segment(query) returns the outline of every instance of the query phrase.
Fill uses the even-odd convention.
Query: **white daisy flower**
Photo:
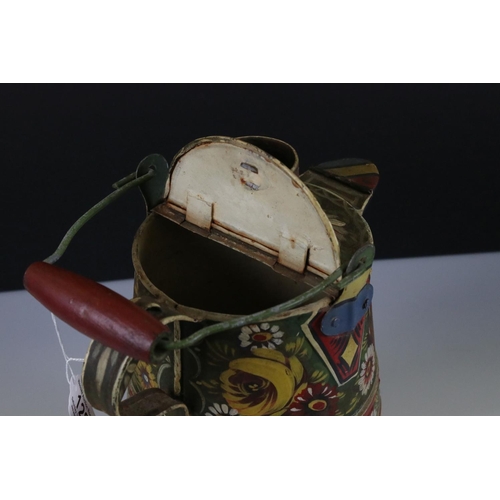
[[[254,324],[243,327],[239,336],[238,337],[241,342],[241,347],[250,347],[252,350],[256,348],[262,348],[275,349],[277,345],[283,344],[282,338],[284,334],[276,324],[272,326],[268,323],[263,323],[259,325]]]
[[[370,345],[365,354],[364,361],[362,362],[361,369],[360,377],[357,383],[359,386],[362,394],[366,395],[372,384],[374,379],[375,369],[375,353],[374,346]]]
[[[214,403],[213,406],[210,406],[207,413],[205,413],[205,416],[237,416],[239,415],[237,410],[228,407],[228,405],[226,404],[219,405],[218,403]]]

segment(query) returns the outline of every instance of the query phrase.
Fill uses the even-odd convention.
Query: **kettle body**
[[[84,363],[83,384],[87,398],[94,407],[112,415],[283,416],[379,415],[381,411],[378,361],[376,356],[372,314],[373,288],[369,280],[374,253],[372,234],[362,214],[379,178],[374,164],[357,158],[325,163],[298,176],[298,157],[293,147],[276,139],[250,136],[236,139],[217,136],[194,140],[174,157],[172,165],[160,172],[166,162],[156,154],[142,161],[138,173],[147,166],[159,176],[144,192],[149,212],[133,241],[132,258],[135,272],[133,305],[153,317],[169,339],[161,355],[140,358],[117,343],[105,343],[100,337],[92,341]]]

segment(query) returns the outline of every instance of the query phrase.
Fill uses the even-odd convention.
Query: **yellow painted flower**
[[[135,374],[138,378],[140,384],[143,389],[152,388],[158,387],[155,376],[153,373],[151,365],[142,361],[138,361]]]
[[[257,348],[251,351],[253,356],[232,360],[229,364],[229,369],[223,372],[220,377],[223,396],[231,408],[237,410],[239,414],[244,416],[265,415],[281,415],[286,411],[297,392],[301,392],[307,384],[303,383],[304,371],[303,366],[295,356],[288,358],[278,351],[264,348]]]

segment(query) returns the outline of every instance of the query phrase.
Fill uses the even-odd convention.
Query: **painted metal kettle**
[[[374,254],[371,231],[361,215],[378,181],[378,169],[369,161],[350,159],[324,163],[298,176],[298,156],[293,148],[280,140],[254,136],[235,138],[215,136],[192,141],[175,156],[170,166],[161,155],[146,156],[135,173],[114,184],[116,190],[87,213],[70,229],[57,251],[45,261],[30,265],[23,280],[28,291],[60,318],[92,339],[84,364],[83,383],[86,396],[92,406],[111,415],[205,415],[209,416],[300,415],[380,415],[378,364],[374,345],[370,275]],[[147,203],[147,216],[133,241],[132,256],[135,271],[134,298],[131,302],[103,286],[55,265],[78,229],[107,204],[134,186],[139,186]]]

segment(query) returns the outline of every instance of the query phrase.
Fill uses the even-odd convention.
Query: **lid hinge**
[[[306,239],[294,236],[287,236],[284,234],[280,234],[280,246],[278,256],[278,263],[299,273],[304,273],[308,258],[309,248],[309,244]]]

